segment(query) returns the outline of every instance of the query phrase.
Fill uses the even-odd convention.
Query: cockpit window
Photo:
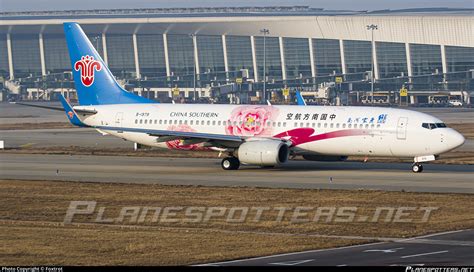
[[[446,124],[442,123],[422,123],[422,127],[428,129],[433,130],[431,129],[441,128],[445,128],[447,127]]]

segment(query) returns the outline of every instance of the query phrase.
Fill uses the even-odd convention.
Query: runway
[[[361,266],[437,266],[474,266],[474,230],[470,230],[449,232],[401,240],[394,242],[383,242],[379,243],[322,250],[317,250],[295,253],[283,254],[217,263],[205,264],[209,266]]]
[[[257,167],[244,167],[236,171],[223,171],[220,166],[220,159],[170,158],[114,156],[50,155],[12,154],[0,153],[0,165],[1,179],[55,180],[101,182],[142,183],[155,183],[171,185],[232,186],[266,187],[277,188],[366,189],[396,191],[459,193],[474,193],[474,184],[472,177],[474,170],[474,165],[453,165],[425,164],[425,172],[416,174],[411,172],[410,164],[400,163],[325,162],[292,161],[280,167],[272,169],[261,169]]]

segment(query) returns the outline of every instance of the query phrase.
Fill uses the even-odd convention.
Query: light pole
[[[368,31],[369,29],[371,32],[371,103],[373,106],[374,100],[374,30],[378,30],[378,26],[373,24],[370,25],[366,25]]]
[[[263,99],[265,104],[266,102],[266,35],[270,33],[269,30],[264,28],[264,29],[259,30],[261,31],[259,32],[263,34],[263,71]]]
[[[189,36],[191,37],[193,44],[193,70],[193,97],[194,103],[196,100],[196,58],[195,53],[196,55],[195,44],[195,34],[190,34]]]

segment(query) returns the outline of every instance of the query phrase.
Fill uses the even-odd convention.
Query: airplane
[[[301,92],[300,91],[296,91],[297,105],[304,106],[308,105],[306,103],[306,102],[301,94]]]
[[[63,25],[70,57],[79,105],[73,107],[61,95],[60,100],[70,122],[77,126],[93,128],[103,134],[109,134],[145,146],[168,148],[168,149],[201,151],[212,150],[227,154],[220,164],[224,170],[237,170],[241,164],[265,167],[273,167],[286,163],[291,156],[302,155],[306,160],[323,161],[341,161],[352,155],[371,157],[384,156],[401,158],[410,157],[414,160],[411,171],[418,173],[423,171],[422,163],[435,160],[441,154],[461,146],[465,140],[463,136],[452,128],[448,128],[441,120],[430,115],[410,110],[380,107],[269,105],[169,104],[161,104],[126,91],[118,83],[79,25],[71,22]]]

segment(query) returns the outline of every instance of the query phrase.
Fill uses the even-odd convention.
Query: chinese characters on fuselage
[[[298,121],[302,120],[303,121],[309,120],[314,121],[324,121],[330,119],[331,121],[335,119],[336,118],[336,114],[332,114],[322,113],[323,114],[315,113],[312,114],[308,113],[288,113],[286,117],[286,120],[291,120]]]

